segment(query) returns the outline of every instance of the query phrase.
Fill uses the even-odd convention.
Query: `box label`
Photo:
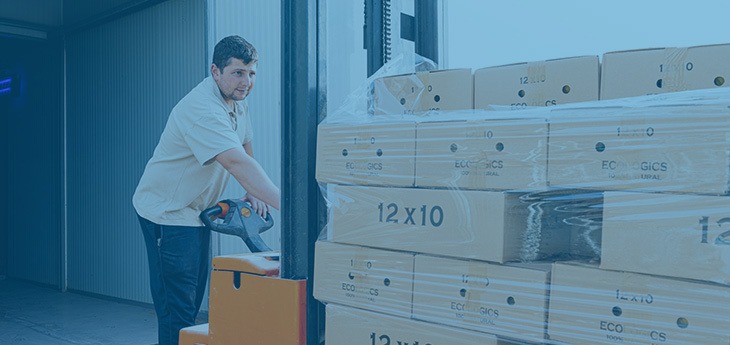
[[[541,341],[546,337],[546,307],[548,295],[548,278],[549,266],[517,266],[490,264],[485,262],[468,261],[417,255],[415,260],[413,317],[417,319],[471,329],[524,340]]]
[[[602,190],[624,190],[710,194],[725,194],[728,190],[728,154],[726,149],[730,122],[726,107],[709,105],[628,108],[609,108],[577,109],[555,112],[550,124],[548,178],[550,186],[559,187],[587,188]]]
[[[442,187],[489,190],[501,190],[535,188],[542,188],[546,187],[547,169],[547,123],[542,119],[507,119],[503,120],[432,122],[417,123],[416,180],[416,187]]]
[[[345,124],[321,124],[318,129],[316,179],[320,182],[329,183],[372,185],[395,186],[413,186],[414,180],[415,158],[415,122],[396,122],[394,123]]]
[[[410,316],[412,292],[413,254],[401,253],[327,242],[317,241],[315,248],[315,264],[314,297],[323,302],[331,302],[395,315]]]

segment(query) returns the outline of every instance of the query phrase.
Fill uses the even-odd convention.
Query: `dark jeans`
[[[178,345],[179,329],[194,325],[205,291],[210,266],[209,257],[210,231],[204,227],[167,226],[157,224],[138,216],[145,240],[149,265],[150,281],[150,286],[158,322],[158,337],[159,345]]]

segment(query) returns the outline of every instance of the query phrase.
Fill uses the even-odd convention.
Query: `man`
[[[210,233],[198,218],[201,211],[214,205],[219,199],[231,175],[248,191],[243,199],[249,202],[256,212],[264,216],[270,206],[279,209],[280,192],[253,157],[251,124],[245,99],[253,88],[256,76],[257,52],[251,44],[239,36],[231,36],[223,39],[215,46],[211,74],[186,95],[172,110],[158,144],[144,171],[133,197],[133,203],[138,215],[146,244],[150,275],[150,286],[158,320],[159,345],[178,344],[178,330],[194,324],[204,293],[208,278]]]

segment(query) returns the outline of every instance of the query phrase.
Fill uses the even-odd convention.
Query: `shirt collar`
[[[209,84],[210,82],[210,87],[212,91],[215,96],[226,109],[229,112],[233,112],[234,114],[238,114],[239,107],[238,102],[234,101],[233,104],[233,108],[230,107],[221,94],[220,90],[216,82],[212,76],[207,77]]]

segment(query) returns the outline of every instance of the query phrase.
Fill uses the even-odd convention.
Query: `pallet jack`
[[[220,201],[216,205],[205,210],[199,216],[203,223],[211,230],[217,232],[240,237],[244,242],[252,253],[273,251],[268,247],[259,234],[269,230],[275,223],[268,212],[265,219],[257,214],[249,203],[241,200],[228,199]]]
[[[285,279],[280,277],[280,253],[272,250],[259,235],[273,227],[274,222],[269,214],[264,218],[257,214],[246,201],[229,199],[221,201],[201,213],[200,218],[210,230],[239,237],[244,241],[251,253],[217,256],[213,258],[209,295],[209,324],[185,328],[180,331],[180,345],[202,344],[209,345],[258,344],[281,344],[306,345],[306,279]]]

